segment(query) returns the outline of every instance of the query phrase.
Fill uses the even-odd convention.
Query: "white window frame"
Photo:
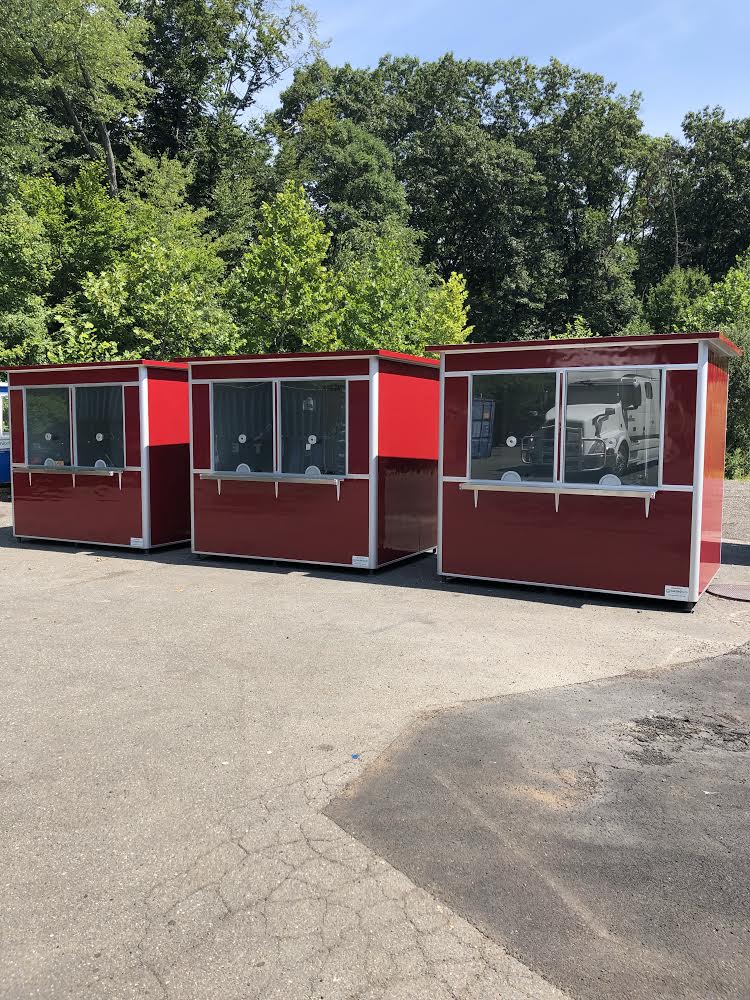
[[[73,468],[84,470],[94,469],[94,466],[79,466],[78,461],[78,438],[77,415],[77,390],[85,388],[120,388],[122,423],[123,464],[119,467],[107,467],[107,471],[114,472],[122,472],[127,470],[127,444],[125,420],[125,398],[124,394],[125,384],[117,382],[104,382],[99,383],[76,384],[69,387],[72,396],[70,413],[71,425],[71,452],[73,464]]]
[[[526,480],[512,485],[513,490],[521,492],[528,486],[530,492],[538,492],[540,488],[570,491],[581,490],[608,493],[619,492],[628,493],[639,492],[648,493],[660,490],[693,492],[695,484],[664,484],[663,479],[667,385],[668,372],[687,370],[698,371],[698,363],[682,364],[635,364],[499,369],[447,372],[443,375],[443,386],[448,378],[467,378],[467,455],[465,476],[442,476],[443,481],[463,483],[480,488],[500,485],[500,480],[473,479],[471,473],[472,406],[474,397],[474,376],[555,373],[556,377],[554,476],[552,480]],[[660,404],[659,453],[657,483],[652,486],[622,484],[618,486],[604,487],[597,483],[578,483],[565,481],[565,435],[561,433],[560,420],[564,424],[567,405],[567,385],[569,372],[615,372],[637,372],[641,371],[660,372]]]
[[[214,386],[245,384],[252,385],[271,384],[272,446],[273,467],[270,472],[248,474],[248,478],[255,476],[278,475],[277,422],[277,409],[276,400],[277,396],[276,379],[260,378],[243,378],[241,379],[222,379],[209,382],[209,427],[211,452],[210,457],[210,471],[218,476],[225,475],[237,475],[231,470],[217,470],[216,465],[216,456],[214,432]]]
[[[71,471],[75,468],[74,463],[74,433],[72,416],[73,412],[73,405],[70,385],[39,385],[37,386],[24,386],[22,390],[23,394],[24,426],[24,458],[26,467],[31,468],[29,461],[29,444],[30,438],[28,426],[29,411],[28,404],[28,393],[37,390],[58,389],[67,390],[68,398],[70,464],[56,467]],[[41,465],[37,469],[44,471],[45,466]]]

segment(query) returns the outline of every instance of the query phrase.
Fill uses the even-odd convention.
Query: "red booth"
[[[22,367],[9,370],[11,429],[12,489],[14,535],[22,537],[149,549],[190,540],[189,477],[189,411],[187,366],[183,363],[132,361]]]
[[[441,355],[441,434],[438,567],[441,575],[599,591],[695,603],[720,566],[728,363],[740,350],[718,332],[693,334],[471,344],[430,348]]]
[[[437,530],[438,362],[386,351],[355,351],[190,359],[192,418],[192,457],[193,551],[200,554],[247,557],[374,569],[435,548]]]

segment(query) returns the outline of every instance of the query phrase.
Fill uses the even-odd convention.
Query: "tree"
[[[422,267],[419,262],[419,250],[411,231],[392,221],[381,233],[371,226],[351,235],[339,261],[342,290],[342,305],[339,326],[339,343],[348,349],[385,349],[421,355],[430,343],[462,343],[472,331],[467,322],[467,290],[463,277],[453,272],[444,282],[431,267]]]
[[[21,88],[34,93],[53,121],[63,122],[69,127],[78,155],[105,163],[109,194],[115,197],[119,185],[113,132],[124,129],[136,117],[145,95],[139,55],[146,28],[143,19],[125,14],[117,0],[101,0],[93,5],[81,0],[11,0],[5,5],[3,22],[0,26],[0,60]]]
[[[263,206],[258,237],[227,281],[226,302],[240,332],[242,349],[247,352],[267,353],[280,351],[327,350],[337,347],[335,311],[338,293],[337,283],[326,262],[330,244],[330,235],[314,212],[301,188],[290,181],[273,200]]]
[[[701,269],[675,267],[648,291],[644,307],[644,317],[651,330],[658,333],[683,332],[691,327],[693,320],[692,316],[696,301],[707,293],[711,284],[709,277]]]

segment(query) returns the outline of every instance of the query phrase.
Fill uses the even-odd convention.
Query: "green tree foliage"
[[[708,275],[700,269],[675,267],[664,276],[659,283],[649,288],[644,306],[644,318],[646,327],[656,333],[665,333],[685,331],[691,327],[694,322],[693,308],[696,300],[707,293],[711,284]]]

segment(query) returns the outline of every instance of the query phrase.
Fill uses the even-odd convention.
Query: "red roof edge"
[[[357,358],[378,358],[432,366],[440,364],[437,359],[430,358],[382,349],[375,349],[369,350],[349,350],[310,352],[282,352],[266,354],[227,355],[221,356],[199,356],[176,359],[189,364],[266,361],[299,360],[313,360]]]
[[[656,343],[679,343],[707,341],[711,347],[728,356],[741,356],[744,352],[720,331],[702,331],[696,332],[659,334],[627,335],[567,339],[523,340],[441,345],[428,345],[425,350],[436,353],[486,351],[513,349],[517,350],[547,348],[555,349],[590,345],[605,346],[631,343],[633,346]]]
[[[42,371],[92,369],[131,367],[168,368],[183,370],[187,368],[186,364],[179,360],[159,361],[144,359],[135,359],[131,360],[120,360],[106,361],[50,364],[24,365],[1,368],[0,370],[8,372]]]

